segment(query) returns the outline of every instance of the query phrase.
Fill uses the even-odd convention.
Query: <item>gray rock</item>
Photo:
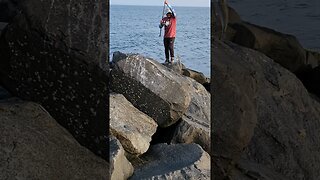
[[[194,91],[189,91],[191,98],[191,102],[186,113],[182,117],[182,121],[178,125],[175,132],[173,137],[172,142],[177,143],[195,143],[200,145],[206,152],[211,152],[210,147],[211,143],[210,139],[211,111],[211,96],[209,93],[202,85],[191,79],[188,79],[189,83],[193,86]]]
[[[320,53],[313,52],[308,50],[306,50],[306,63],[308,67],[313,69],[314,68],[315,68],[320,65]]]
[[[240,158],[244,148],[248,145],[254,132],[257,120],[255,100],[255,79],[251,76],[255,74],[255,69],[248,65],[246,61],[242,59],[240,55],[236,54],[233,48],[240,48],[235,45],[229,45],[222,43],[220,41],[215,43],[212,49],[215,54],[215,61],[213,64],[213,69],[214,75],[212,80],[213,86],[213,111],[212,132],[213,140],[211,145],[212,147],[212,155],[216,166],[212,169],[217,179],[222,178],[217,174],[222,173],[228,173],[230,163],[235,162]]]
[[[133,106],[130,102],[126,100],[124,96],[119,94],[110,94],[110,131],[114,136],[118,138],[126,151],[130,153],[139,155],[145,153],[149,148],[152,135],[157,131],[157,125],[155,121],[145,114],[141,112]]]
[[[81,145],[62,127],[39,105],[33,102],[14,102],[0,103],[0,173],[0,179],[107,179],[109,175],[108,170],[109,165],[106,161],[98,157]]]
[[[258,51],[263,53],[292,72],[296,72],[304,68],[307,66],[305,50],[294,36],[277,32],[271,29],[244,22],[229,24],[231,30],[235,30],[235,33],[230,33],[234,36],[227,38],[235,43]]]
[[[191,69],[185,68],[186,69],[182,69],[182,74],[195,80],[199,83],[202,84],[208,83],[209,82],[208,79],[203,73],[199,72],[196,71]]]
[[[320,145],[320,134],[318,130],[320,127],[320,104],[312,99],[302,83],[298,80],[296,76],[276,63],[271,59],[256,51],[241,47],[231,43],[226,44],[216,40],[212,50],[217,56],[213,67],[216,77],[213,79],[215,96],[213,103],[213,112],[215,115],[213,121],[213,159],[215,165],[213,169],[217,179],[232,175],[232,170],[236,166],[240,167],[243,172],[249,172],[265,179],[299,179],[297,180],[307,179],[316,180],[320,175],[320,155],[318,152]],[[251,177],[252,180],[258,177]]]
[[[176,62],[172,63],[162,63],[163,65],[179,74],[183,74],[183,69],[186,67],[180,62]]]
[[[115,138],[114,137],[110,137],[110,159],[109,157],[110,165],[110,174],[111,180],[125,180],[130,177],[133,173],[134,170],[132,165],[127,159],[125,156],[125,152],[122,146],[119,141]]]
[[[29,0],[27,1],[18,1],[19,13],[8,27],[6,32],[2,34],[0,42],[0,77],[4,87],[10,91],[14,96],[40,103],[62,125],[83,145],[87,147],[94,152],[106,158],[108,157],[107,138],[108,133],[107,124],[108,113],[106,109],[108,108],[108,72],[106,69],[106,48],[104,47],[106,36],[105,15],[107,10],[105,5],[106,1],[84,1],[80,3],[77,1],[47,1]]]
[[[152,146],[146,154],[141,157],[143,162],[139,167],[135,167],[134,175],[129,179],[133,180],[137,179],[164,179],[188,179],[192,180],[201,179],[210,179],[210,157],[199,145],[193,144],[181,144],[173,145],[161,144],[157,144],[159,145]]]
[[[125,59],[113,60],[115,66],[111,72],[111,89],[115,92],[122,94],[137,108],[148,115],[157,122],[159,126],[164,127],[170,126],[180,119],[189,106],[191,99],[189,91],[194,91],[186,79],[186,78],[167,68],[156,61],[139,55],[128,55]]]

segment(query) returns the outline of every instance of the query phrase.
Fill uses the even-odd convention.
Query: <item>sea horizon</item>
[[[110,8],[112,6],[136,6],[151,7],[163,7],[163,5],[131,5],[117,4],[110,4]],[[206,6],[179,6],[175,5],[174,7],[178,7],[189,8],[212,8],[209,6],[210,7]]]

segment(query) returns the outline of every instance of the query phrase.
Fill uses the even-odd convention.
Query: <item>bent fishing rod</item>
[[[165,9],[165,5],[166,5],[164,0],[164,3],[162,15],[162,18],[161,21],[164,17]],[[159,37],[161,37],[162,30],[162,26],[160,29],[160,32]]]

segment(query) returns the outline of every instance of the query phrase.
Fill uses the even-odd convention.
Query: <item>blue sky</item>
[[[162,6],[164,1],[165,0],[110,0],[110,4],[113,5],[115,4],[120,5],[145,5],[158,6]],[[169,3],[173,6],[186,6],[203,7],[210,7],[210,0],[168,0]]]

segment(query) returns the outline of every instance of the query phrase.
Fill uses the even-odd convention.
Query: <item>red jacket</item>
[[[165,31],[164,38],[171,38],[176,37],[176,18],[177,17],[173,16],[169,18],[167,17],[166,17],[161,20],[165,23],[163,24],[168,24],[165,27]]]

